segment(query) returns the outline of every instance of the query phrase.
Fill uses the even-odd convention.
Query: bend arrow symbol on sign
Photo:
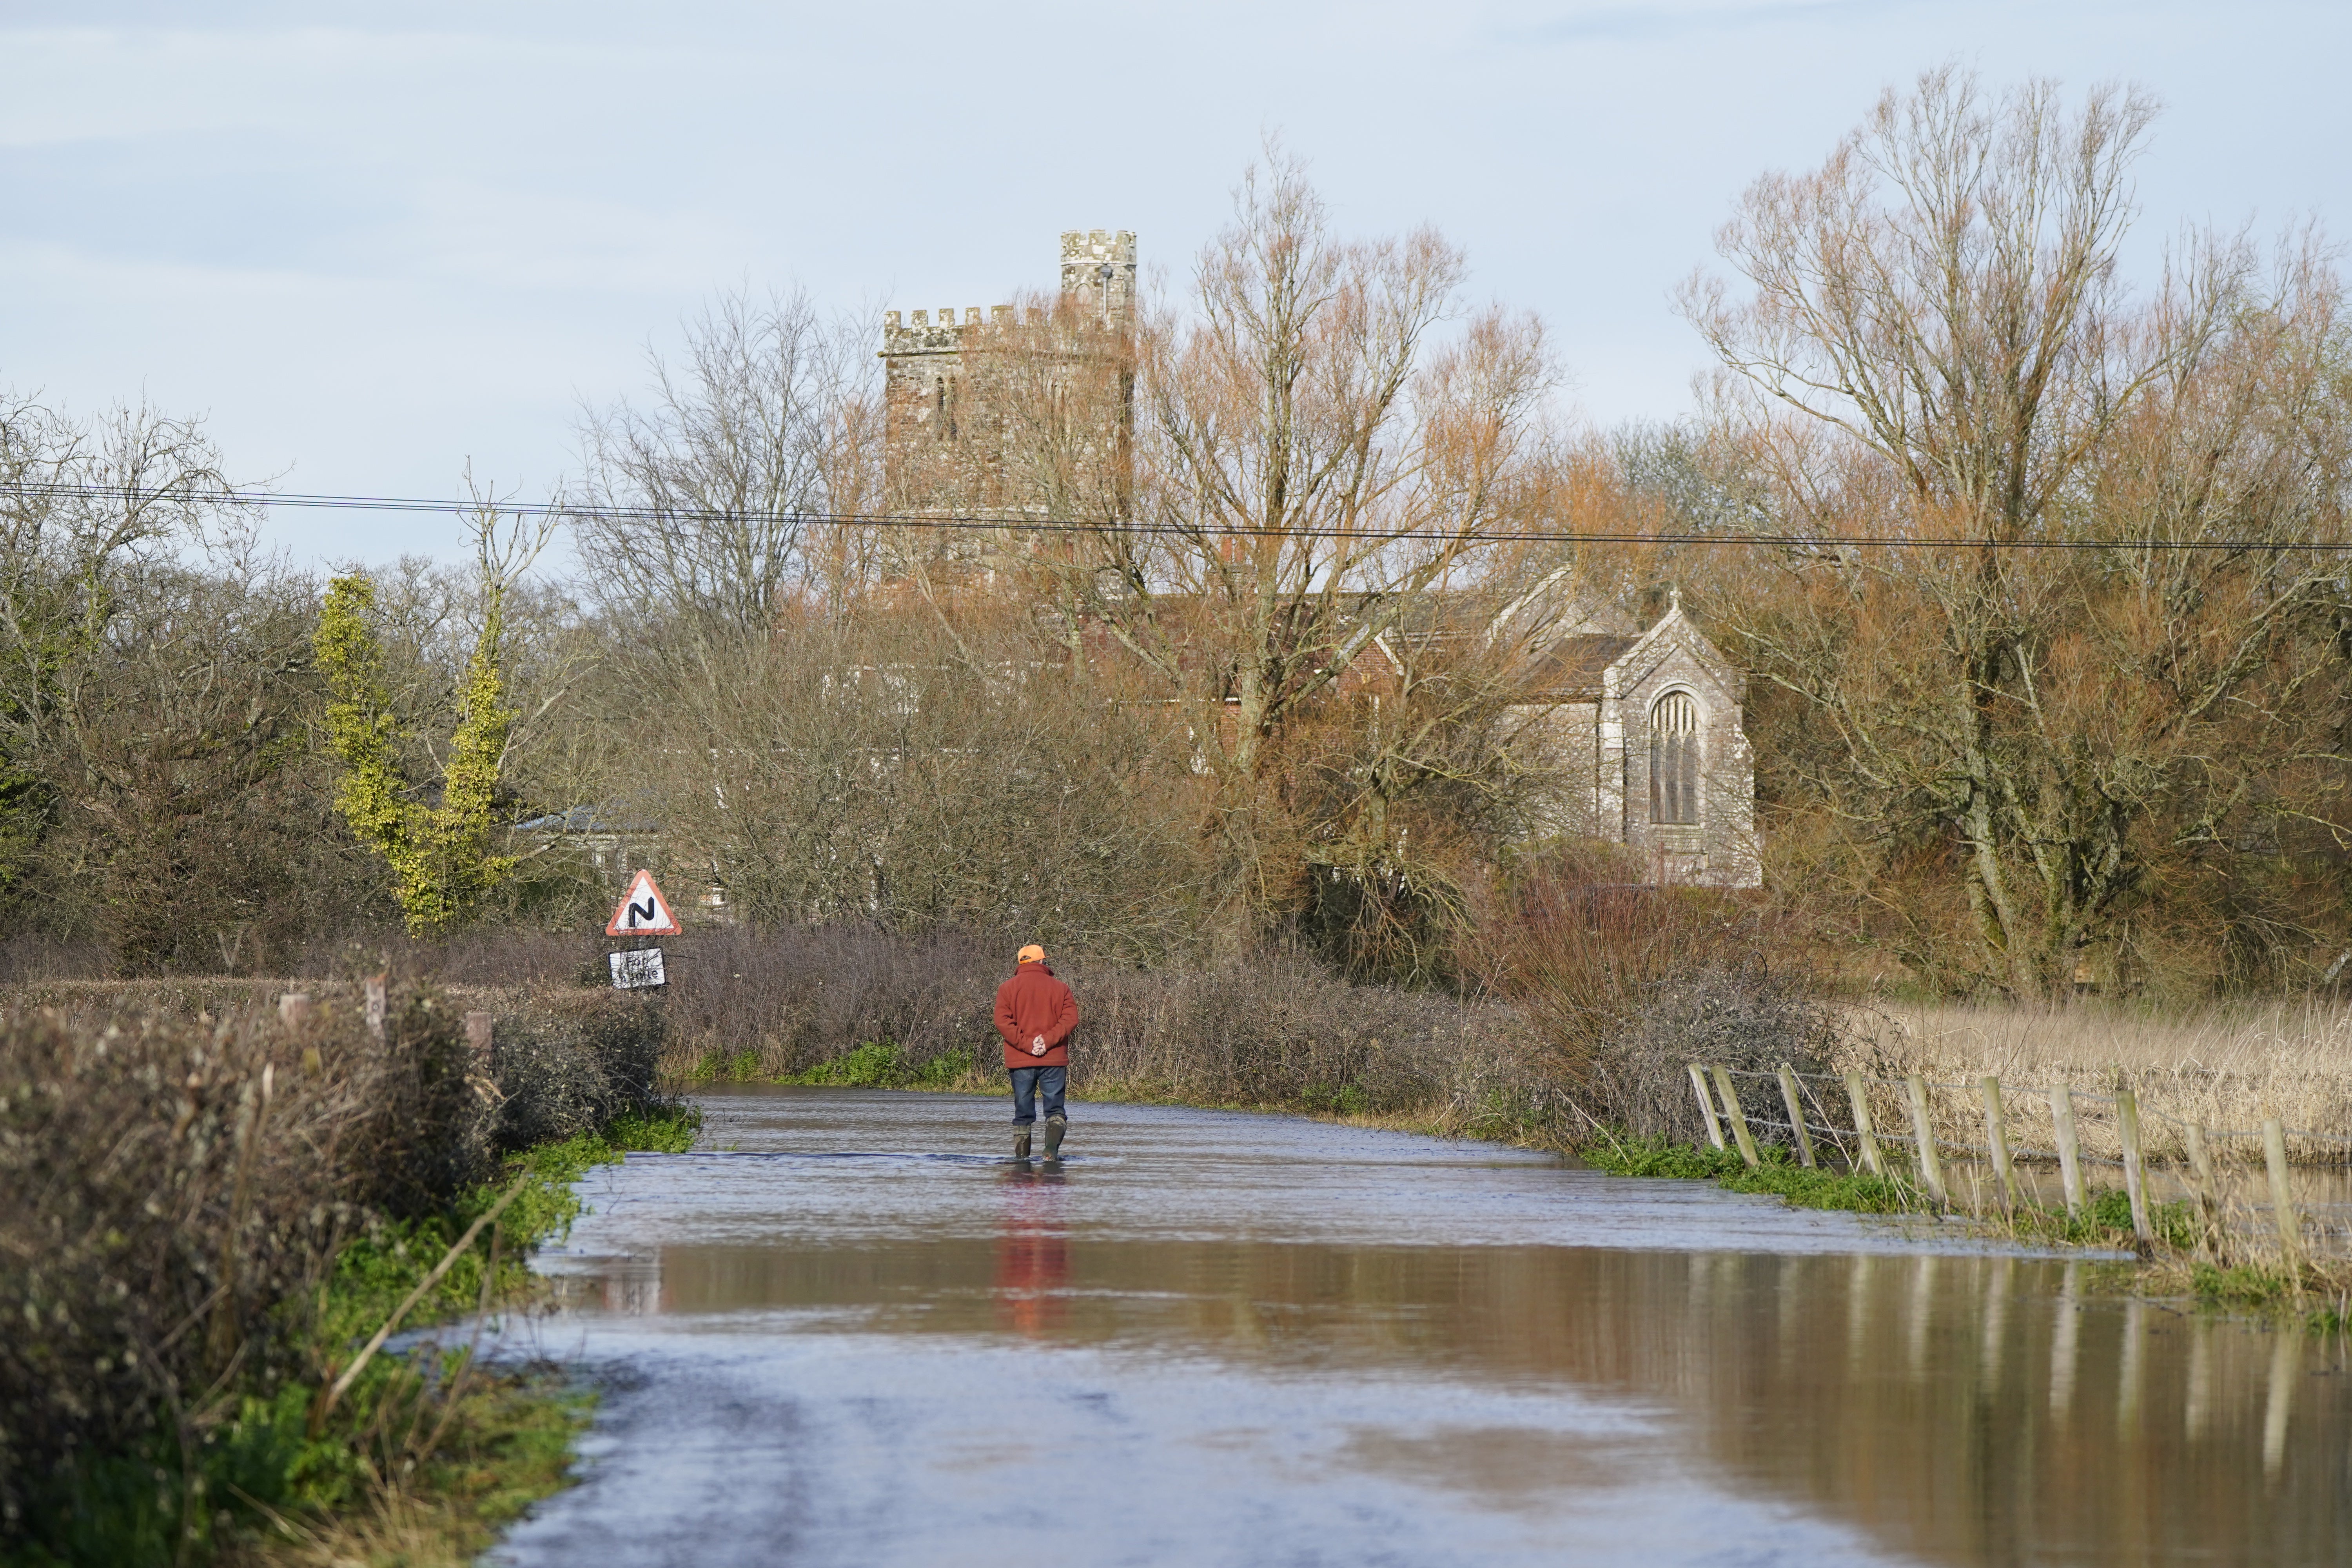
[[[606,935],[618,937],[682,934],[682,930],[648,870],[638,870],[606,929]]]

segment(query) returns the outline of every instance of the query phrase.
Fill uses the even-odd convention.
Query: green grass
[[[1793,1165],[1768,1163],[1752,1171],[1742,1171],[1719,1179],[1719,1184],[1730,1191],[1773,1194],[1781,1197],[1793,1206],[1879,1214],[1918,1212],[1927,1206],[1919,1191],[1906,1181],[1861,1173],[1843,1173]]]
[[[1588,1163],[1617,1175],[1713,1180],[1728,1191],[1774,1194],[1797,1206],[1869,1213],[1925,1213],[1937,1207],[1914,1182],[1898,1174],[1886,1177],[1801,1167],[1789,1150],[1778,1144],[1759,1145],[1759,1165],[1751,1171],[1736,1150],[1675,1143],[1663,1138],[1606,1135],[1579,1151]],[[2128,1194],[2120,1189],[2095,1192],[2081,1215],[2022,1203],[2012,1215],[1988,1212],[1980,1220],[2023,1239],[2130,1249],[2135,1242]],[[2179,1202],[2150,1205],[2150,1226],[2160,1245],[2185,1253],[2198,1246],[2198,1222],[2192,1204]]]
[[[2332,1303],[2326,1300],[2327,1289],[2341,1282],[2294,1277],[2282,1267],[2256,1263],[2225,1267],[2200,1260],[2190,1265],[2190,1284],[2200,1304],[2211,1309],[2251,1313],[2277,1320],[2290,1320],[2313,1333],[2341,1334],[2352,1331],[2352,1293],[2339,1290]],[[2310,1303],[2315,1299],[2326,1304],[2314,1308]]]
[[[1358,1086],[1348,1085],[1336,1087],[1310,1087],[1300,1093],[1300,1104],[1308,1113],[1345,1117],[1365,1115],[1371,1110],[1369,1096]]]
[[[1620,1176],[1707,1179],[1727,1176],[1745,1170],[1745,1163],[1735,1152],[1676,1143],[1661,1137],[1607,1135],[1603,1141],[1581,1151],[1583,1159],[1593,1167]]]
[[[1804,1168],[1779,1145],[1765,1145],[1759,1151],[1762,1163],[1751,1171],[1738,1152],[1675,1143],[1661,1137],[1610,1137],[1581,1151],[1586,1163],[1617,1175],[1714,1180],[1727,1191],[1777,1194],[1794,1206],[1869,1213],[1916,1212],[1927,1206],[1921,1194],[1911,1184],[1896,1179]]]
[[[865,1088],[896,1088],[909,1080],[913,1072],[902,1048],[890,1041],[865,1042],[843,1056],[804,1069],[782,1080],[800,1084]]]
[[[2211,1305],[2243,1310],[2270,1310],[2286,1304],[2294,1296],[2294,1284],[2284,1271],[2254,1264],[2226,1268],[2201,1261],[2192,1265],[2191,1280],[2199,1299]]]
[[[2021,1203],[2009,1225],[2014,1234],[2032,1239],[2131,1249],[2136,1241],[2128,1194],[2117,1188],[2093,1192],[2082,1214]],[[2152,1203],[2148,1207],[2150,1226],[2158,1244],[2182,1253],[2194,1250],[2199,1243],[2199,1225],[2192,1203]]]
[[[689,1081],[699,1082],[724,1081],[754,1081],[761,1078],[761,1056],[756,1050],[744,1049],[731,1053],[709,1051],[698,1058],[687,1076]]]

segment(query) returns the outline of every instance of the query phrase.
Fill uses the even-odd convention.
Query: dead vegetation
[[[381,1038],[368,1027],[361,986],[312,984],[310,1017],[289,1024],[265,984],[214,981],[188,986],[63,985],[12,997],[0,1034],[0,1307],[12,1329],[0,1342],[0,1542],[113,1562],[177,1561],[269,1509],[298,1515],[318,1503],[320,1476],[361,1485],[377,1436],[436,1429],[422,1413],[378,1432],[384,1398],[416,1405],[403,1372],[383,1365],[340,1407],[320,1392],[374,1321],[444,1247],[506,1152],[652,1107],[659,1016],[629,998],[454,995],[414,984],[392,991]],[[487,1061],[474,1055],[461,1016],[490,1001],[509,1049]],[[449,1288],[469,1305],[492,1272],[474,1256]]]
[[[1692,419],[1665,431],[1578,432],[1548,416],[1559,368],[1539,321],[1465,297],[1465,258],[1438,234],[1352,237],[1290,156],[1272,147],[1174,297],[1086,318],[1041,304],[958,351],[990,406],[928,426],[919,462],[889,430],[868,329],[791,293],[721,300],[652,365],[646,398],[591,414],[562,497],[589,572],[505,597],[499,662],[516,720],[494,804],[519,861],[485,916],[501,931],[590,930],[625,871],[650,865],[682,900],[755,925],[1010,931],[1161,971],[1304,951],[1360,979],[1535,999],[1494,967],[1528,864],[1594,848],[1542,839],[1573,817],[1512,642],[1679,601],[1746,678],[1779,988],[1792,952],[1847,989],[2057,998],[2083,982],[2184,1004],[2313,984],[2347,952],[2345,508],[2352,446],[2341,278],[2322,236],[2185,235],[2175,266],[2133,288],[2128,181],[2153,110],[2128,88],[2068,103],[2046,82],[2001,92],[1945,69],[1893,92],[1813,170],[1759,180],[1720,237],[1728,273],[1685,300],[1726,374]],[[0,878],[52,942],[112,973],[318,973],[396,917],[390,880],[342,819],[315,648],[320,583],[260,553],[201,427],[138,410],[82,421],[1,396]],[[411,560],[377,573],[363,627],[382,651],[390,797],[430,808],[488,603],[483,584]]]
[[[2326,1140],[2352,1137],[2352,1008],[2336,1001],[2308,1000],[2213,1004],[2162,1012],[2127,1005],[1878,1005],[1848,1010],[1838,1065],[1891,1075],[1914,1072],[1938,1082],[1966,1087],[1933,1097],[1940,1131],[1960,1144],[1982,1142],[1981,1113],[1971,1096],[1978,1079],[1990,1074],[2012,1090],[2020,1138],[2046,1152],[2055,1145],[2046,1090],[2062,1084],[2079,1095],[2104,1096],[2128,1083],[2143,1107],[2143,1142],[2149,1158],[2184,1159],[2186,1124],[2200,1124],[2213,1136],[2216,1159],[2259,1163],[2260,1144],[2242,1137],[2221,1141],[2223,1131],[2246,1132],[2275,1116],[2290,1130],[2289,1151],[2301,1161],[2342,1162],[2346,1151]],[[2113,1116],[2086,1113],[2079,1125],[2086,1152],[2109,1161],[2122,1156]]]

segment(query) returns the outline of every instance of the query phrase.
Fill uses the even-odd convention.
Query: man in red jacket
[[[1044,950],[1034,942],[1018,950],[1015,973],[999,987],[993,1019],[1003,1039],[1013,1097],[1014,1158],[1025,1160],[1030,1154],[1035,1096],[1042,1088],[1045,1103],[1045,1159],[1055,1161],[1066,1130],[1065,1100],[1069,1041],[1079,1016],[1072,992],[1046,967]]]

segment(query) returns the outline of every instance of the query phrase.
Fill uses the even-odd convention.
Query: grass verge
[[[691,1145],[700,1117],[690,1106],[624,1113],[603,1127],[506,1157],[499,1176],[465,1190],[442,1214],[375,1225],[341,1245],[315,1298],[278,1309],[301,1321],[294,1351],[311,1376],[257,1375],[214,1396],[222,1414],[194,1433],[163,1411],[146,1441],[51,1474],[28,1511],[31,1529],[0,1555],[12,1568],[87,1563],[359,1564],[428,1568],[469,1563],[506,1522],[566,1482],[572,1442],[593,1403],[551,1367],[488,1368],[478,1360],[486,1315],[527,1304],[539,1288],[526,1262],[530,1247],[565,1233],[583,1209],[571,1184],[590,1169],[637,1151],[679,1152]],[[422,1287],[401,1324],[404,1330],[473,1316],[476,1323],[461,1344],[429,1334],[404,1351],[373,1355],[331,1404],[326,1394],[374,1334]],[[459,1238],[513,1186],[520,1187],[496,1219],[452,1258]]]
[[[1778,1146],[1763,1146],[1761,1164],[1751,1170],[1736,1152],[1672,1142],[1664,1138],[1604,1135],[1580,1151],[1587,1163],[1615,1175],[1713,1180],[1728,1191],[1773,1194],[1798,1207],[1882,1214],[1932,1212],[1933,1206],[1915,1185],[1899,1178],[1810,1169],[1795,1163]]]
[[[2135,1271],[2135,1289],[2149,1296],[2192,1296],[2204,1308],[2263,1318],[2315,1333],[2352,1333],[2352,1281],[2325,1268],[2287,1268],[2257,1261],[2221,1265],[2200,1253],[2200,1224],[2191,1203],[2156,1203],[2148,1208],[2155,1246],[2142,1250],[2136,1238],[2127,1193],[2110,1189],[2094,1194],[2080,1215],[2032,1204],[1967,1217],[1983,1232],[2027,1242],[2146,1254],[2151,1267]],[[1779,1145],[1761,1145],[1759,1165],[1751,1170],[1737,1152],[1604,1132],[1579,1152],[1587,1163],[1615,1175],[1711,1180],[1728,1191],[1777,1194],[1794,1206],[1865,1213],[1935,1215],[1945,1210],[1905,1177],[1805,1169]]]

